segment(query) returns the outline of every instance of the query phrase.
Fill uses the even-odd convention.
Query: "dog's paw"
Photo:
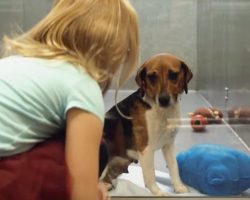
[[[175,185],[174,189],[176,193],[187,193],[190,191],[188,189],[185,185],[181,184],[177,184],[179,185]]]
[[[151,192],[153,195],[158,196],[168,196],[169,194],[168,193],[163,191],[156,185],[150,185],[152,186],[147,188],[151,191]]]
[[[161,190],[159,190],[159,191],[154,194],[154,195],[159,196],[168,196],[170,194]]]
[[[105,188],[106,186],[107,191],[109,191],[113,189],[113,185],[110,183],[104,182]]]

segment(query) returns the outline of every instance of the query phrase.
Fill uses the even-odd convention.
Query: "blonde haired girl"
[[[139,44],[137,18],[135,11],[128,0],[57,0],[52,9],[40,22],[28,31],[15,38],[4,37],[4,40],[8,56],[0,60],[0,107],[1,111],[0,118],[1,122],[0,129],[0,156],[5,157],[26,152],[39,142],[45,141],[66,126],[65,156],[70,178],[70,198],[76,200],[81,199],[93,200],[106,198],[102,186],[99,191],[101,194],[98,198],[98,150],[103,128],[104,110],[103,95],[108,87],[115,73],[121,69],[121,75],[119,81],[119,87],[126,81],[137,65]],[[4,115],[13,118],[15,122],[4,120]]]
[[[53,8],[48,15],[29,31],[18,37],[13,40],[6,37],[3,39],[7,45],[7,51],[15,52],[24,56],[32,57],[36,57],[48,59],[58,59],[70,62],[77,67],[82,67],[102,86],[108,83],[121,64],[123,65],[121,74],[120,85],[126,81],[136,66],[138,61],[139,41],[138,34],[137,17],[134,9],[131,5],[128,0],[57,0]]]

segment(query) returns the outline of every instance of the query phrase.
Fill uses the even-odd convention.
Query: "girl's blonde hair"
[[[128,78],[137,65],[139,50],[139,43],[138,28],[136,12],[128,0],[56,0],[52,9],[45,18],[27,32],[13,39],[4,36],[4,40],[6,47],[6,51],[19,54],[30,57],[37,57],[49,59],[61,59],[72,63],[77,66],[84,67],[89,74],[103,87],[109,83],[115,73],[122,64],[121,75],[119,82],[119,86],[123,84]]]

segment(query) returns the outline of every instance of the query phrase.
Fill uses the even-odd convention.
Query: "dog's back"
[[[121,116],[115,105],[106,113],[104,127],[104,138],[108,146],[110,157],[119,156],[123,157],[127,157],[127,150],[140,150],[137,148],[142,148],[140,142],[138,141],[140,136],[138,134],[137,136],[133,134],[135,129],[141,128],[144,135],[147,133],[146,126],[145,117],[138,117],[138,115],[145,115],[146,110],[150,109],[150,107],[147,103],[143,101],[139,90],[136,91],[123,100],[117,104],[119,111],[132,119],[128,119]],[[142,138],[146,136],[141,136]]]

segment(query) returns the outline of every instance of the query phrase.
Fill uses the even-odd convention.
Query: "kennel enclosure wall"
[[[177,136],[177,152],[184,150],[195,144],[204,142],[215,143],[223,143],[229,146],[249,153],[250,139],[250,126],[247,124],[240,124],[232,125],[227,123],[227,110],[235,106],[243,106],[250,107],[250,82],[249,78],[250,74],[250,0],[131,0],[138,14],[140,35],[140,59],[139,66],[148,58],[156,53],[167,52],[175,54],[186,62],[193,72],[194,76],[188,87],[190,91],[188,95],[183,95],[181,106],[182,115],[183,119],[187,119],[187,113],[200,106],[213,106],[222,110],[225,115],[225,122],[219,126],[212,126],[208,129],[207,134],[202,135],[193,133],[191,127],[181,127],[180,133]],[[49,10],[54,0],[0,0],[0,37],[6,34],[10,34],[13,30],[16,31],[18,25],[23,31],[27,30],[46,14]],[[128,81],[120,91],[119,96],[121,98],[127,96],[133,90],[138,89],[133,77]],[[155,164],[156,169],[166,173],[167,168],[160,154],[156,153]],[[115,87],[114,83],[105,100],[106,106],[111,107],[114,103],[114,94],[112,91]]]

